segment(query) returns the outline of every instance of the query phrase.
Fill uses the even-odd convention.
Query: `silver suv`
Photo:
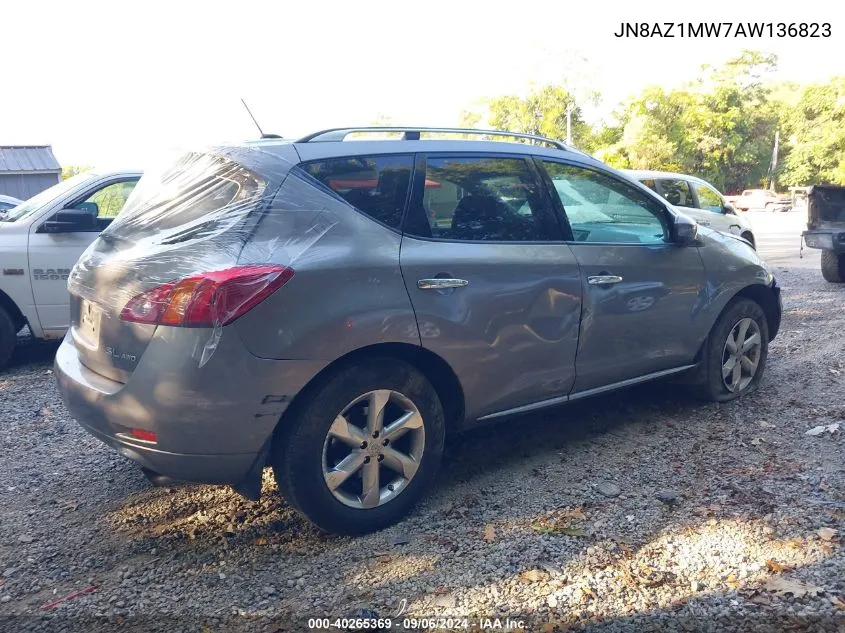
[[[268,140],[188,154],[162,173],[146,173],[121,214],[81,258],[70,274],[72,326],[55,358],[57,381],[72,415],[95,436],[143,466],[151,478],[229,484],[249,498],[259,497],[263,467],[272,466],[281,494],[318,527],[335,533],[362,533],[382,528],[405,515],[434,480],[448,432],[663,377],[682,375],[705,398],[724,402],[756,388],[764,372],[769,341],[777,334],[781,317],[780,291],[772,275],[746,241],[699,227],[644,186],[557,141],[524,135],[454,129],[332,129],[296,141]]]

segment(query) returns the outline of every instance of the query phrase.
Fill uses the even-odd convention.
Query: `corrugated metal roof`
[[[46,145],[42,146],[0,146],[0,172],[52,172],[61,171],[61,167],[52,152],[51,146]]]

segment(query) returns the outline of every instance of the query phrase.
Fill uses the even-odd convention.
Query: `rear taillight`
[[[120,316],[121,320],[142,323],[186,327],[208,327],[228,324],[240,317],[257,305],[290,280],[294,274],[293,269],[274,265],[246,265],[224,270],[202,273],[158,286],[131,299],[122,310]]]
[[[141,429],[133,428],[130,431],[130,435],[134,438],[146,442],[157,443],[157,433]]]

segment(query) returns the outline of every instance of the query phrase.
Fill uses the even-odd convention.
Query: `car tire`
[[[409,363],[389,358],[371,358],[343,367],[304,392],[302,401],[294,404],[290,415],[285,414],[274,437],[271,455],[271,463],[280,492],[290,504],[318,528],[331,533],[352,535],[373,532],[391,525],[406,515],[430,486],[439,468],[444,447],[445,427],[443,408],[436,392],[427,378]],[[388,437],[391,425],[401,419],[409,420],[405,433]],[[383,411],[383,428],[377,429],[378,420],[369,420],[370,409]]]
[[[755,390],[764,373],[767,359],[769,337],[768,324],[765,314],[759,304],[747,298],[735,298],[726,307],[714,325],[703,347],[701,360],[702,366],[693,390],[698,397],[715,402],[727,402]],[[759,342],[738,355],[732,348],[729,335],[736,348],[736,340],[741,336],[746,345],[754,334],[758,334]],[[752,372],[750,367],[756,362]]]
[[[754,235],[749,232],[745,232],[741,234],[741,237],[746,240],[751,244],[752,248],[756,250],[756,244],[753,236]]]
[[[10,359],[17,342],[17,331],[18,331],[12,318],[4,308],[0,307],[0,368],[5,367]]]
[[[774,210],[774,204],[772,203],[766,203],[765,206],[765,211],[768,212],[773,212]]]
[[[845,283],[845,253],[839,253],[829,250],[822,250],[821,257],[821,268],[824,279],[829,282],[836,283]]]

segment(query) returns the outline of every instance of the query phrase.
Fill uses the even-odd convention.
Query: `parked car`
[[[824,279],[834,283],[845,283],[845,187],[829,185],[810,186],[807,196],[808,204],[808,217],[807,230],[801,234],[808,247],[822,250],[821,257],[821,268]]]
[[[0,195],[0,219],[4,215],[6,211],[22,203],[22,201],[14,197],[5,195]]]
[[[259,498],[263,468],[269,465],[286,500],[324,531],[355,534],[384,528],[407,513],[433,481],[442,457],[445,434],[659,378],[681,375],[705,399],[727,402],[757,387],[781,319],[780,291],[773,275],[745,240],[702,228],[645,186],[558,141],[501,132],[483,133],[537,144],[425,138],[430,129],[401,129],[402,140],[348,140],[357,128],[314,133],[297,141],[266,140],[186,155],[161,176],[145,175],[121,216],[88,248],[69,275],[72,325],[54,360],[58,385],[71,414],[90,433],[142,465],[151,479],[229,484],[249,498]],[[561,191],[577,193],[574,205]]]
[[[728,233],[740,236],[756,248],[756,241],[751,224],[745,217],[738,215],[733,206],[727,202],[719,191],[709,183],[697,177],[667,172],[624,170],[631,177],[646,185],[680,210],[694,219],[699,225],[706,226],[723,233]]]
[[[70,301],[66,282],[71,269],[84,250],[115,217],[140,176],[139,171],[101,172],[89,171],[63,181],[8,210],[0,219],[0,263],[2,270],[0,281],[0,368],[7,363],[17,342],[17,334],[26,324],[35,339],[58,339],[65,335],[70,323]]]
[[[752,209],[762,209],[768,212],[783,211],[788,211],[791,207],[791,198],[788,196],[782,196],[771,190],[759,189],[750,189],[743,191],[741,195],[728,198],[735,208],[741,211],[748,211]]]

